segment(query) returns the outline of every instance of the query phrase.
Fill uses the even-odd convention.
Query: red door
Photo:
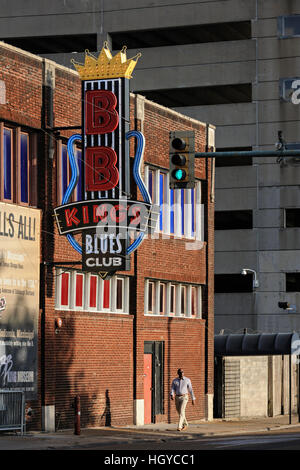
[[[150,424],[152,419],[151,413],[152,393],[152,354],[144,354],[144,423],[146,424]]]

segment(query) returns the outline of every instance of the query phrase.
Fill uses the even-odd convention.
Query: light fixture
[[[62,319],[59,317],[58,316],[55,320],[55,333],[58,334],[60,329],[62,328],[63,322],[62,324]]]
[[[257,274],[256,271],[248,268],[243,268],[241,272],[242,275],[247,275],[248,273],[252,273],[253,275],[253,288],[258,288],[259,286],[259,282],[257,278]]]

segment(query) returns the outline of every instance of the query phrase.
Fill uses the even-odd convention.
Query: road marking
[[[235,446],[239,446],[259,444],[265,444],[278,442],[299,440],[299,435],[298,437],[284,436],[270,436],[266,437],[262,436],[259,439],[256,435],[256,437],[238,438],[234,438],[225,440],[223,440],[221,445],[217,445],[218,448],[230,447]]]

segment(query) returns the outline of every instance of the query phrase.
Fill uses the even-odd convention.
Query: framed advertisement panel
[[[32,399],[37,397],[38,342],[39,292],[40,264],[40,210],[0,202],[0,389],[24,390],[26,399]]]

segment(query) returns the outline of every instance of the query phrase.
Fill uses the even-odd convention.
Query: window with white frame
[[[201,181],[196,181],[195,189],[188,189],[174,190],[169,188],[169,174],[161,169],[153,168],[146,164],[145,169],[145,179],[149,193],[151,197],[153,204],[157,204],[160,208],[160,212],[157,224],[156,231],[166,234],[173,235],[177,237],[192,238],[199,240],[204,240],[203,225],[203,206],[201,203]]]
[[[125,292],[124,285],[124,278],[117,278],[116,281],[116,310],[119,311],[123,311],[124,307],[124,290]]]
[[[84,274],[79,272],[75,272],[74,277],[75,286],[74,295],[75,293],[74,305],[76,309],[83,309],[84,306],[83,301],[84,295],[83,297],[84,281]]]
[[[60,286],[58,294],[58,302],[62,309],[69,309],[70,305],[70,286],[71,272],[61,272],[60,277]]]
[[[178,283],[146,279],[145,282],[145,296],[144,301],[145,309],[144,311],[145,315],[169,316],[193,318],[202,318],[202,286],[183,283]]]
[[[169,291],[169,315],[175,315],[176,296],[176,287],[174,284],[170,284]]]
[[[87,288],[87,302],[86,306],[88,310],[97,310],[97,309],[99,305],[99,301],[98,300],[100,296],[98,294],[99,288],[99,284],[98,275],[89,274],[87,276],[86,274]],[[103,303],[103,298],[102,297],[102,301]]]
[[[187,310],[187,288],[185,285],[181,285],[180,288],[181,292],[180,303],[180,314],[184,316],[186,314]]]
[[[129,313],[129,277],[114,276],[108,280],[104,280],[96,274],[90,273],[84,273],[80,271],[72,270],[65,271],[61,269],[56,271],[56,309],[63,310],[78,310],[113,313]]]
[[[192,293],[191,302],[191,315],[192,317],[196,317],[198,312],[198,306],[199,294],[199,290],[197,287],[193,286],[191,288],[191,295]]]
[[[160,283],[159,286],[159,314],[163,315],[165,313],[166,309],[166,284],[164,283]]]
[[[148,283],[147,303],[147,312],[150,313],[150,314],[155,312],[155,286],[154,282],[150,281]]]

